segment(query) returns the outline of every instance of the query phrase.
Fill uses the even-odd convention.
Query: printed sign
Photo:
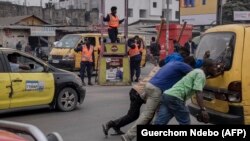
[[[55,36],[56,35],[55,28],[53,27],[32,27],[31,30],[31,35],[29,36]]]
[[[182,24],[185,22],[187,22],[187,24],[198,25],[207,25],[216,24],[217,18],[218,1],[216,0],[180,0],[180,23]]]
[[[44,88],[44,82],[42,81],[32,81],[28,80],[30,81],[26,81],[26,91],[42,91]]]
[[[107,82],[121,82],[123,79],[123,62],[122,58],[106,58],[106,78]]]
[[[104,53],[102,54],[107,55],[125,55],[126,53],[126,48],[125,44],[122,44],[118,43],[120,44],[114,43],[106,43],[104,46]]]
[[[250,11],[234,11],[234,21],[250,21]]]

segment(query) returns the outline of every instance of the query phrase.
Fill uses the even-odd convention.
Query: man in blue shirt
[[[193,57],[186,57],[184,61],[185,63],[177,61],[173,61],[168,63],[161,68],[151,80],[147,83],[145,87],[145,91],[147,99],[145,109],[142,113],[139,118],[133,126],[129,129],[125,135],[122,135],[122,140],[125,141],[129,141],[133,140],[134,137],[136,137],[137,129],[137,125],[143,125],[147,124],[151,121],[158,106],[161,98],[162,92],[170,88],[184,76],[192,70],[191,66],[195,66],[195,61]]]
[[[165,58],[165,64],[167,64],[169,62],[173,61],[177,61],[184,62],[184,58],[188,57],[190,54],[190,53],[186,48],[180,47],[178,52],[175,52],[169,55]]]

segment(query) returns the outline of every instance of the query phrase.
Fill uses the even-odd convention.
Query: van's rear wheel
[[[57,109],[61,111],[66,112],[74,110],[76,108],[78,100],[78,96],[76,91],[73,89],[69,87],[62,89],[59,93],[56,100],[57,102]]]

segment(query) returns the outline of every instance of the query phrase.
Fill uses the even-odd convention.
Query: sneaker
[[[131,140],[125,135],[121,135],[121,137],[122,141],[133,141]]]
[[[86,87],[86,83],[84,82],[82,82],[84,87],[85,85]]]

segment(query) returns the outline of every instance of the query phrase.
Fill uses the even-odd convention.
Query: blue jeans
[[[168,124],[169,121],[174,117],[175,117],[177,121],[178,121],[180,125],[189,125],[190,123],[190,118],[188,109],[185,105],[185,102],[175,97],[164,94],[163,94],[162,98],[162,102],[160,106],[160,108],[157,114],[156,119],[154,123],[156,125],[164,125]]]
[[[190,4],[193,8],[195,4],[195,0],[185,0],[185,6],[190,6]]]

